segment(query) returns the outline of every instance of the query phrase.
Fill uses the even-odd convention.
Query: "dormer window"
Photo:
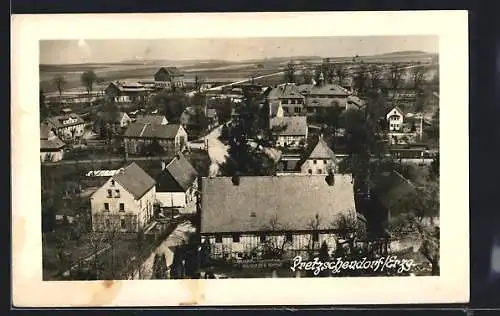
[[[115,185],[115,181],[113,180],[111,180],[111,185],[114,186]]]

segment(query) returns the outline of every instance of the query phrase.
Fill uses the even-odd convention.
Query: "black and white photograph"
[[[350,34],[272,35],[197,35],[193,30],[186,36],[172,37],[98,38],[91,36],[40,38],[37,42],[38,55],[37,86],[38,107],[29,127],[30,153],[35,155],[35,130],[39,130],[39,158],[31,170],[38,170],[39,176],[28,179],[40,191],[28,199],[40,197],[39,208],[30,210],[39,226],[29,233],[38,236],[41,281],[63,281],[66,285],[81,281],[102,281],[104,289],[123,281],[174,280],[241,281],[248,279],[289,279],[282,290],[303,279],[340,280],[413,280],[437,280],[448,272],[441,262],[446,259],[440,230],[445,212],[464,217],[469,210],[443,209],[441,177],[444,156],[449,169],[454,158],[449,153],[452,142],[444,143],[440,126],[440,107],[453,107],[445,113],[468,110],[450,100],[441,101],[442,91],[452,95],[458,91],[444,87],[442,77],[453,78],[468,65],[457,65],[455,74],[443,74],[443,40],[438,33]],[[447,223],[449,242],[455,224],[459,232],[467,222],[466,216],[459,223]],[[454,128],[468,130],[460,115],[448,121]],[[444,175],[447,187],[461,180],[449,171]],[[449,152],[440,155],[440,147]]]

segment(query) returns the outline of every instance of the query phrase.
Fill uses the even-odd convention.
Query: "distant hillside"
[[[422,51],[396,51],[398,52],[393,52],[381,54],[373,55],[374,56],[401,56],[422,55],[434,55],[434,53],[430,53]]]

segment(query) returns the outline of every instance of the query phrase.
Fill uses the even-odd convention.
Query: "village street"
[[[175,247],[187,242],[190,234],[194,233],[195,229],[190,223],[189,220],[178,225],[168,236],[153,252],[150,256],[143,264],[141,268],[144,274],[141,277],[141,279],[151,279],[152,275],[153,268],[154,258],[156,254],[165,255],[167,267],[168,266],[172,265],[174,255]]]
[[[209,168],[209,176],[217,176],[219,172],[219,165],[224,162],[225,162],[228,155],[228,146],[222,143],[219,139],[223,124],[214,129],[210,133],[203,137],[198,140],[198,142],[190,142],[189,147],[192,148],[207,150],[211,161],[211,164]]]

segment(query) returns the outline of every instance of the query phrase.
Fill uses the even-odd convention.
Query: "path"
[[[219,172],[220,163],[221,164],[225,162],[228,156],[228,146],[222,143],[219,139],[222,129],[223,125],[220,125],[205,136],[199,139],[200,142],[193,142],[189,143],[190,148],[196,148],[200,149],[207,150],[211,161],[211,164],[209,168],[209,176],[217,176]]]

